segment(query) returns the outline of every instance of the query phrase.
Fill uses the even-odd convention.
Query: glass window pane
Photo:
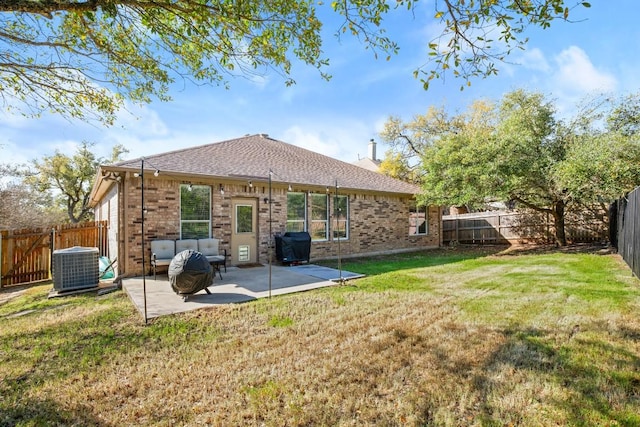
[[[348,212],[347,197],[345,196],[337,196],[336,201],[336,215],[339,219],[344,220],[346,220]]]
[[[181,239],[202,238],[209,238],[211,226],[210,220],[211,210],[211,190],[209,186],[198,185],[194,186],[188,185],[181,185],[180,190],[180,219]]]
[[[304,220],[305,216],[305,193],[287,193],[287,220]]]
[[[346,239],[347,237],[347,227],[346,229],[347,224],[346,221],[339,221],[335,226],[333,234],[334,235],[334,239]]]
[[[286,231],[297,232],[306,231],[306,193],[295,193],[291,192],[287,194],[287,218]]]
[[[332,222],[333,234],[333,239],[348,239],[349,233],[348,234],[349,227],[348,204],[348,197],[339,195],[336,197],[334,197],[334,218]]]
[[[195,186],[181,185],[181,220],[185,221],[196,220],[204,220],[208,221],[210,218],[210,186]]]
[[[289,232],[300,232],[305,231],[304,226],[304,222],[294,221],[288,221],[286,227],[286,231]]]
[[[310,234],[313,240],[327,240],[327,221],[318,222],[320,221],[315,221],[311,223],[311,227]]]
[[[209,238],[209,222],[181,222],[181,239],[190,239]]]
[[[420,206],[415,208],[410,209],[409,220],[409,235],[426,235],[428,232],[428,225],[427,206]]]
[[[320,194],[312,194],[311,199],[311,220],[327,220],[327,196]]]
[[[311,222],[309,226],[309,232],[313,240],[327,240],[328,236],[328,196],[324,194],[311,194]]]
[[[253,209],[251,205],[236,205],[236,233],[253,233],[253,223],[252,219],[253,213]]]

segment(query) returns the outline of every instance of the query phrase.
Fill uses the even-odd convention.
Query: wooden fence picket
[[[515,211],[490,211],[484,212],[443,216],[442,230],[443,234],[443,244],[447,245],[455,243],[468,244],[504,244],[523,241],[546,243],[553,243],[553,224],[548,214],[525,214]],[[593,219],[587,221],[583,220],[569,220],[565,225],[565,230],[569,241],[576,243],[604,241],[608,240],[607,223]],[[584,226],[589,223],[590,227]]]

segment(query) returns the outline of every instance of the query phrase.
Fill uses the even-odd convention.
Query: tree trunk
[[[555,234],[556,244],[559,246],[566,246],[567,244],[566,236],[565,231],[565,205],[564,201],[558,201],[554,203],[552,209],[552,213],[554,221],[555,230]]]

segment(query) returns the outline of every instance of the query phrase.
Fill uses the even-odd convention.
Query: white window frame
[[[334,214],[331,223],[332,228],[331,235],[333,240],[340,240],[342,241],[349,240],[350,235],[349,231],[350,227],[350,201],[348,195],[337,195],[333,197],[334,202],[333,211]],[[337,231],[342,231],[343,229],[338,226],[338,222],[336,208],[338,198],[342,199],[343,197],[346,202],[346,218],[344,221],[345,228],[344,229],[345,233],[345,237],[337,237],[336,234]]]
[[[415,205],[410,208],[409,213],[409,236],[425,236],[429,234],[429,214],[427,205]],[[424,223],[424,232],[421,232],[420,229]],[[423,220],[423,224],[418,224],[419,220]],[[424,218],[421,217],[421,214],[424,214]]]
[[[314,224],[324,223],[324,236],[321,238],[316,238],[312,232],[313,231],[309,231],[313,241],[327,241],[329,233],[329,199],[328,195],[324,194],[311,194],[309,198],[310,207],[309,210],[309,218],[308,222],[309,226],[309,230],[314,230]],[[324,219],[314,219],[314,215],[313,206],[314,206],[313,199],[318,198],[323,197],[325,203],[324,207],[325,207],[324,211],[325,215]]]
[[[302,222],[302,230],[294,230],[297,231],[307,231],[307,216],[308,218],[307,205],[308,201],[306,192],[287,192],[287,212],[286,227],[286,231],[295,231],[289,229],[289,224],[294,223],[298,224]],[[295,195],[293,194],[303,195],[304,199],[304,210],[302,219],[290,220],[289,217],[289,195]]]
[[[180,189],[180,238],[183,239],[183,224],[195,224],[200,223],[207,224],[207,235],[202,237],[198,236],[198,238],[211,238],[211,220],[212,214],[211,210],[212,204],[212,191],[210,186],[205,185],[201,185],[181,184]],[[184,188],[188,191],[192,191],[198,188],[204,188],[208,189],[209,196],[208,205],[208,212],[209,220],[182,220],[182,193]]]

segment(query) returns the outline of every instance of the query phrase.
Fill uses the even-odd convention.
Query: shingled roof
[[[419,187],[312,151],[271,138],[264,134],[257,134],[210,144],[163,153],[145,157],[145,169],[158,169],[163,174],[198,175],[231,179],[246,179],[246,177],[267,178],[270,170],[273,171],[272,181],[294,185],[331,186],[337,182],[341,188],[359,190],[394,193],[415,194],[419,192]],[[109,169],[140,169],[141,158],[103,167]]]

